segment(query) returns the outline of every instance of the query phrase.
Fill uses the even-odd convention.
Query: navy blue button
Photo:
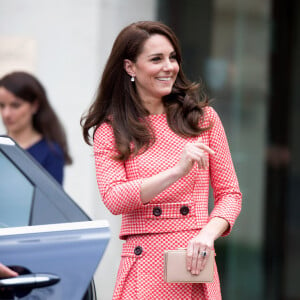
[[[153,210],[153,215],[158,217],[159,216],[162,214],[162,209],[159,207],[154,207]]]
[[[189,212],[189,207],[184,205],[184,207],[183,205],[180,209],[180,213],[183,215],[187,215]]]
[[[143,248],[140,246],[136,246],[134,250],[134,254],[137,255],[141,255],[143,251]]]

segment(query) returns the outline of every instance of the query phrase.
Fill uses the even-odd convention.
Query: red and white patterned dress
[[[221,121],[212,107],[205,107],[201,126],[206,127],[213,124],[211,128],[200,135],[202,142],[214,150],[215,154],[209,156],[209,166],[208,170],[198,169],[196,163],[190,172],[154,198],[146,205],[142,204],[140,197],[140,187],[144,178],[150,177],[172,167],[179,161],[183,149],[186,143],[196,141],[199,137],[183,138],[174,133],[167,124],[166,114],[148,116],[154,130],[155,136],[155,143],[144,153],[129,159],[125,162],[116,161],[111,157],[117,152],[111,126],[105,123],[97,129],[94,139],[94,147],[97,181],[102,199],[107,208],[114,214],[122,214],[122,222],[120,234],[120,238],[127,241],[123,244],[122,257],[118,273],[113,299],[171,299],[203,299],[216,300],[221,299],[219,280],[216,265],[214,282],[205,284],[176,283],[164,283],[163,278],[163,250],[187,247],[188,241],[197,234],[206,223],[213,217],[220,217],[226,219],[230,225],[229,229],[222,235],[228,235],[240,211],[242,196],[240,192],[225,133]],[[213,188],[214,202],[214,208],[208,216],[208,206],[209,182]]]

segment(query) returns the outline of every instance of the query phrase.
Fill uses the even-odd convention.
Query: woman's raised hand
[[[192,143],[187,143],[184,148],[182,152],[181,157],[177,164],[173,167],[157,174],[151,177],[145,178],[141,186],[141,200],[143,204],[147,204],[155,197],[160,193],[166,189],[182,177],[189,173],[193,166],[195,162],[198,164],[199,168],[204,169],[208,167],[208,154],[214,154],[214,151],[204,144],[200,138],[196,142]]]
[[[203,143],[201,138],[199,138],[196,142],[192,143],[187,143],[184,148],[182,152],[181,157],[177,165],[177,166],[182,174],[182,177],[190,172],[195,162],[198,164],[198,168],[201,169],[207,169],[208,167],[208,154],[214,155],[215,153],[213,150]]]

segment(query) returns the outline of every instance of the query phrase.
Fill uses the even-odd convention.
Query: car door
[[[83,222],[91,220],[89,216],[76,204],[50,174],[24,150],[18,146],[16,142],[7,136],[0,136],[0,228],[27,226],[47,224],[54,224],[70,222]],[[95,293],[92,281],[83,299],[88,300],[95,299]],[[0,255],[0,261],[4,262]],[[107,244],[106,239],[103,244]]]
[[[107,221],[93,221],[66,223],[8,228],[0,228],[0,256],[2,263],[19,272],[19,276],[5,279],[0,279],[0,299],[22,299],[61,300],[65,299],[80,300],[84,295],[108,243],[109,239],[109,229]]]

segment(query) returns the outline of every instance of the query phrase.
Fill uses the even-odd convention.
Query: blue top
[[[30,147],[26,149],[48,172],[62,185],[63,179],[64,157],[63,151],[60,146],[56,143],[49,143],[44,138],[39,141]]]

